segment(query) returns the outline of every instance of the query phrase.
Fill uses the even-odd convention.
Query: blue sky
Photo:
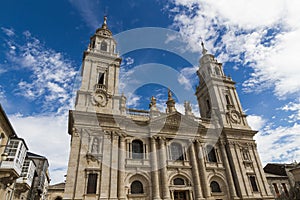
[[[239,96],[251,126],[259,132],[256,137],[262,162],[291,162],[300,159],[300,123],[300,59],[299,55],[300,49],[300,6],[297,0],[266,0],[262,1],[230,0],[207,1],[199,0],[173,0],[159,1],[155,0],[121,1],[112,0],[84,1],[75,0],[65,1],[18,1],[13,0],[2,2],[0,10],[0,101],[19,136],[25,139],[31,151],[49,157],[52,183],[62,181],[66,172],[69,150],[69,137],[67,133],[67,111],[73,107],[73,97],[80,81],[79,75],[83,51],[87,48],[90,37],[102,23],[104,14],[108,16],[108,26],[114,34],[120,35],[136,28],[155,27],[164,28],[175,31],[182,37],[180,47],[181,51],[192,55],[193,59],[188,60],[176,53],[160,49],[139,49],[126,53],[119,47],[123,60],[121,72],[121,88],[128,97],[128,106],[147,109],[151,95],[157,96],[159,108],[164,111],[168,85],[160,84],[145,84],[130,92],[124,88],[132,79],[132,74],[137,74],[140,69],[148,69],[150,62],[158,66],[169,67],[180,81],[178,85],[188,92],[192,92],[198,80],[194,73],[197,66],[197,60],[201,55],[200,41],[202,37],[209,52],[215,54],[218,60],[224,64],[224,72],[235,80]],[[183,111],[183,98],[175,92],[173,92],[178,101],[177,106],[178,111]],[[194,112],[198,113],[195,98],[190,96]]]

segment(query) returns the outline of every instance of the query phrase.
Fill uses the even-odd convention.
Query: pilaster
[[[118,145],[119,141],[119,135],[117,135],[114,131],[110,134],[112,134],[111,147],[112,145],[111,154],[111,164],[110,168],[111,172],[110,179],[110,198],[113,199],[117,199],[117,192],[116,187],[118,184],[118,157],[119,149]]]
[[[235,142],[228,141],[230,142],[227,143],[230,153],[229,158],[231,162],[231,168],[234,173],[235,181],[237,188],[238,193],[240,197],[245,197],[246,195],[246,191],[245,184],[243,178],[243,173],[240,169],[237,153],[236,154]]]
[[[167,168],[166,164],[167,166],[166,159],[167,161],[166,150],[166,146],[164,138],[161,138],[160,136],[159,140],[160,150],[159,149],[160,155],[160,167],[162,180],[161,181],[162,194],[163,200],[167,200],[171,199],[170,196],[168,180]]]
[[[105,132],[103,144],[103,149],[106,151],[103,154],[102,166],[101,175],[100,195],[100,199],[107,199],[109,198],[110,186],[109,188],[110,180],[110,171],[111,153],[111,134],[109,131]]]
[[[125,187],[124,183],[125,177],[125,161],[126,149],[125,145],[126,145],[124,137],[120,136],[119,143],[120,144],[119,151],[119,161],[118,181],[118,197],[120,200],[124,200],[126,199],[125,194]]]
[[[237,197],[234,183],[232,175],[230,166],[228,160],[228,156],[226,152],[225,146],[225,142],[221,142],[220,148],[221,150],[222,161],[223,161],[225,168],[226,176],[228,181],[227,185],[228,183],[229,191],[230,193],[231,199],[235,199]]]
[[[192,169],[192,171],[194,183],[195,199],[198,200],[203,199],[202,190],[201,192],[200,178],[198,166],[197,160],[195,152],[195,148],[194,143],[192,140],[189,148],[191,157]]]
[[[197,140],[196,145],[198,152],[198,159],[200,171],[201,181],[201,187],[203,190],[203,195],[206,199],[207,198],[211,196],[210,191],[209,184],[207,178],[208,178],[205,164],[204,160],[204,156],[205,156],[203,152],[201,143],[198,141]]]
[[[152,189],[153,194],[152,195],[154,200],[159,200],[160,198],[159,192],[160,194],[159,187],[159,177],[158,172],[157,159],[157,155],[156,142],[155,138],[152,137],[150,140],[151,140],[151,160],[152,172],[151,170],[152,186],[153,186]]]

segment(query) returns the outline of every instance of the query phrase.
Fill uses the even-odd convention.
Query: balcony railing
[[[97,84],[94,86],[94,90],[101,90],[106,92],[107,90],[106,86],[102,84]]]

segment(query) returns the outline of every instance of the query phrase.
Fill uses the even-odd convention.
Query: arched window
[[[144,154],[143,146],[143,142],[139,140],[136,140],[132,141],[132,158],[135,159],[143,159],[143,152]]]
[[[206,148],[208,161],[211,162],[217,162],[217,158],[215,148],[213,146],[209,145],[207,145]]]
[[[175,178],[174,181],[174,185],[185,185],[184,180],[185,179],[179,178]]]
[[[211,192],[221,192],[220,186],[219,185],[216,181],[212,181],[210,185],[211,189]]]
[[[184,160],[183,155],[182,147],[181,144],[174,142],[171,145],[171,159],[174,160]]]
[[[133,183],[132,181],[131,188],[131,194],[142,194],[144,193],[143,188],[143,184],[139,181],[134,181]]]
[[[100,49],[103,51],[107,51],[107,42],[103,41],[102,41]]]

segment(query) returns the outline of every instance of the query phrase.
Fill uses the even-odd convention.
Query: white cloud
[[[44,111],[56,112],[60,108],[65,106],[65,112],[71,107],[70,103],[72,96],[73,85],[77,72],[73,63],[64,57],[61,53],[47,47],[30,33],[29,31],[25,31],[23,34],[26,38],[20,41],[13,37],[8,38],[6,42],[10,49],[6,55],[8,62],[3,65],[7,65],[7,69],[18,70],[24,70],[31,73],[30,77],[22,76],[23,79],[19,81],[18,86],[15,91],[15,93],[33,101],[40,101],[43,105]]]
[[[1,30],[8,36],[14,36],[15,34],[14,30],[11,28],[9,28],[1,27]]]
[[[99,13],[99,7],[97,6],[95,6],[95,1],[89,0],[82,1],[80,0],[69,0],[70,3],[77,8],[84,20],[93,30],[96,30],[101,24],[100,25],[99,20],[97,17],[97,13]],[[98,3],[97,1],[96,3]],[[98,11],[97,9],[98,7]]]
[[[22,96],[30,102],[34,102],[35,105],[41,106],[42,109],[37,110],[35,114],[31,116],[20,114],[12,114],[9,117],[19,137],[24,138],[30,151],[41,155],[47,157],[50,164],[50,171],[51,183],[62,182],[66,173],[69,153],[69,137],[67,133],[67,127],[68,121],[67,116],[68,110],[73,106],[73,90],[77,81],[76,76],[78,74],[72,61],[68,59],[61,53],[47,47],[38,39],[33,36],[29,31],[25,31],[23,35],[9,34],[3,39],[6,43],[7,51],[5,57],[7,61],[2,64],[6,69],[14,72],[15,76],[16,89],[10,93],[14,95]],[[2,103],[6,102],[4,90],[7,85],[0,85],[0,99]],[[23,110],[30,110],[30,107]],[[19,81],[18,77],[23,77]],[[8,31],[2,29],[5,33]],[[10,104],[16,103],[12,101]]]
[[[5,101],[6,95],[5,97],[5,93],[2,86],[0,84],[0,102],[1,102]]]
[[[179,84],[183,85],[186,90],[191,90],[194,85],[198,83],[196,81],[199,79],[195,78],[195,75],[198,68],[198,66],[193,66],[195,67],[186,67],[180,70],[180,72],[178,76],[178,80]]]
[[[124,59],[125,63],[124,61],[125,66],[132,65],[134,62],[134,58],[130,57],[127,57]]]
[[[299,146],[300,140],[300,125],[296,123],[290,127],[283,127],[281,126],[274,129],[268,128],[260,131],[255,137],[258,144],[258,150],[261,156],[264,165],[269,162],[277,162],[290,163],[295,160],[300,161],[300,150]]]
[[[19,137],[24,139],[29,149],[29,151],[43,156],[47,157],[50,165],[50,170],[51,184],[64,181],[64,176],[67,171],[67,167],[69,152],[69,142],[70,138],[67,132],[67,122],[68,120],[66,115],[60,116],[51,115],[43,116],[23,116],[19,114],[15,114],[10,116],[9,117],[12,124]]]
[[[289,116],[289,122],[296,122],[300,120],[300,99],[299,99],[294,102],[290,102],[282,107],[280,109],[284,111],[289,111],[293,113]]]
[[[253,130],[261,130],[264,126],[266,123],[266,119],[262,118],[261,116],[253,115],[248,115],[247,118],[247,120],[250,126]]]
[[[142,97],[132,93],[127,93],[127,94],[124,95],[128,98],[127,99],[126,103],[128,107],[130,107],[134,108],[138,106],[139,106],[139,102],[141,98]]]
[[[238,62],[237,64],[251,66],[254,71],[243,85],[245,91],[252,92],[257,92],[262,91],[268,88],[273,88],[276,95],[280,98],[285,98],[287,95],[300,93],[300,75],[300,69],[298,65],[300,58],[297,54],[300,50],[300,46],[299,42],[300,38],[300,5],[299,1],[287,1],[283,0],[267,1],[259,1],[233,0],[227,1],[223,0],[215,1],[191,0],[175,0],[176,6],[186,6],[186,9],[182,9],[174,15],[174,26],[179,28],[181,34],[186,37],[189,44],[189,49],[196,51],[200,51],[200,37],[204,37],[206,47],[214,53],[219,54],[218,58],[221,62],[228,61]]]

